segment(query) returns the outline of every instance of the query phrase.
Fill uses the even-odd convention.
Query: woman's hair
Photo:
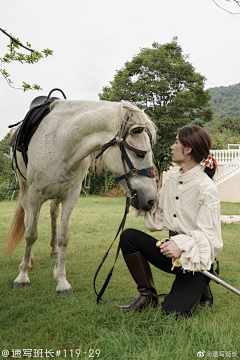
[[[187,125],[178,129],[178,138],[182,145],[188,147],[192,148],[191,154],[198,164],[199,163],[206,159],[209,154],[212,144],[212,140],[208,132],[201,127],[197,125]],[[205,171],[208,176],[212,179],[214,175],[216,170],[215,163],[213,169],[208,168],[210,167],[205,167]]]

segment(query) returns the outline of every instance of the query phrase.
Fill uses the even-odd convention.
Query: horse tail
[[[21,178],[20,174],[18,177],[20,189],[20,192],[18,198],[14,217],[6,238],[5,241],[3,249],[5,255],[6,254],[12,254],[16,246],[19,244],[23,237],[25,233],[25,229],[24,220],[25,213],[23,208],[21,204],[21,201],[25,193],[25,187],[23,181],[25,181]]]

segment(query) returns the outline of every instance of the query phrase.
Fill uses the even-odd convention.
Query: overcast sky
[[[34,65],[11,64],[7,68],[15,87],[21,87],[22,81],[39,84],[44,91],[32,91],[24,92],[10,88],[4,78],[0,76],[0,140],[8,133],[8,125],[22,120],[28,110],[30,102],[34,97],[47,94],[52,88],[59,87],[64,91],[68,99],[80,99],[97,100],[103,86],[108,85],[117,70],[121,69],[126,61],[130,61],[134,55],[139,53],[140,48],[150,47],[154,41],[163,44],[171,41],[174,36],[178,36],[178,43],[182,46],[184,54],[189,54],[189,60],[198,72],[207,78],[206,87],[227,86],[240,83],[240,15],[232,15],[218,8],[212,0],[59,0],[3,0],[1,4],[0,27],[17,37],[24,43],[29,42],[33,48],[39,51],[48,48],[53,50],[53,55]],[[7,37],[0,33],[0,57],[4,55],[9,42]],[[223,0],[216,0],[220,6],[224,6],[228,10],[237,12],[238,8]]]

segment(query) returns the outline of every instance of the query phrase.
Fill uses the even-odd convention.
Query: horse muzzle
[[[139,210],[141,209],[145,211],[149,211],[151,209],[155,202],[156,198],[147,198],[138,191],[134,189],[130,190],[129,189],[126,193],[126,196],[130,198],[130,205]]]

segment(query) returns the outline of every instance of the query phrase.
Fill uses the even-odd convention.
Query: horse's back
[[[28,179],[38,183],[39,188],[43,188],[46,182],[54,183],[57,188],[64,183],[64,187],[69,185],[73,182],[78,181],[83,175],[89,165],[85,164],[85,159],[91,152],[85,149],[88,148],[88,136],[97,129],[111,127],[111,123],[110,119],[116,117],[117,111],[119,104],[105,101],[78,101],[58,100],[51,104],[51,112],[43,119],[30,142],[28,152]],[[76,164],[73,165],[73,160],[77,150],[81,152]]]
[[[61,117],[67,115],[70,119],[70,117],[75,118],[84,114],[91,113],[95,111],[101,111],[101,109],[111,109],[115,112],[117,110],[119,106],[119,102],[102,101],[68,100],[58,100],[54,102],[50,105],[51,111],[49,115],[57,115],[57,114]]]

